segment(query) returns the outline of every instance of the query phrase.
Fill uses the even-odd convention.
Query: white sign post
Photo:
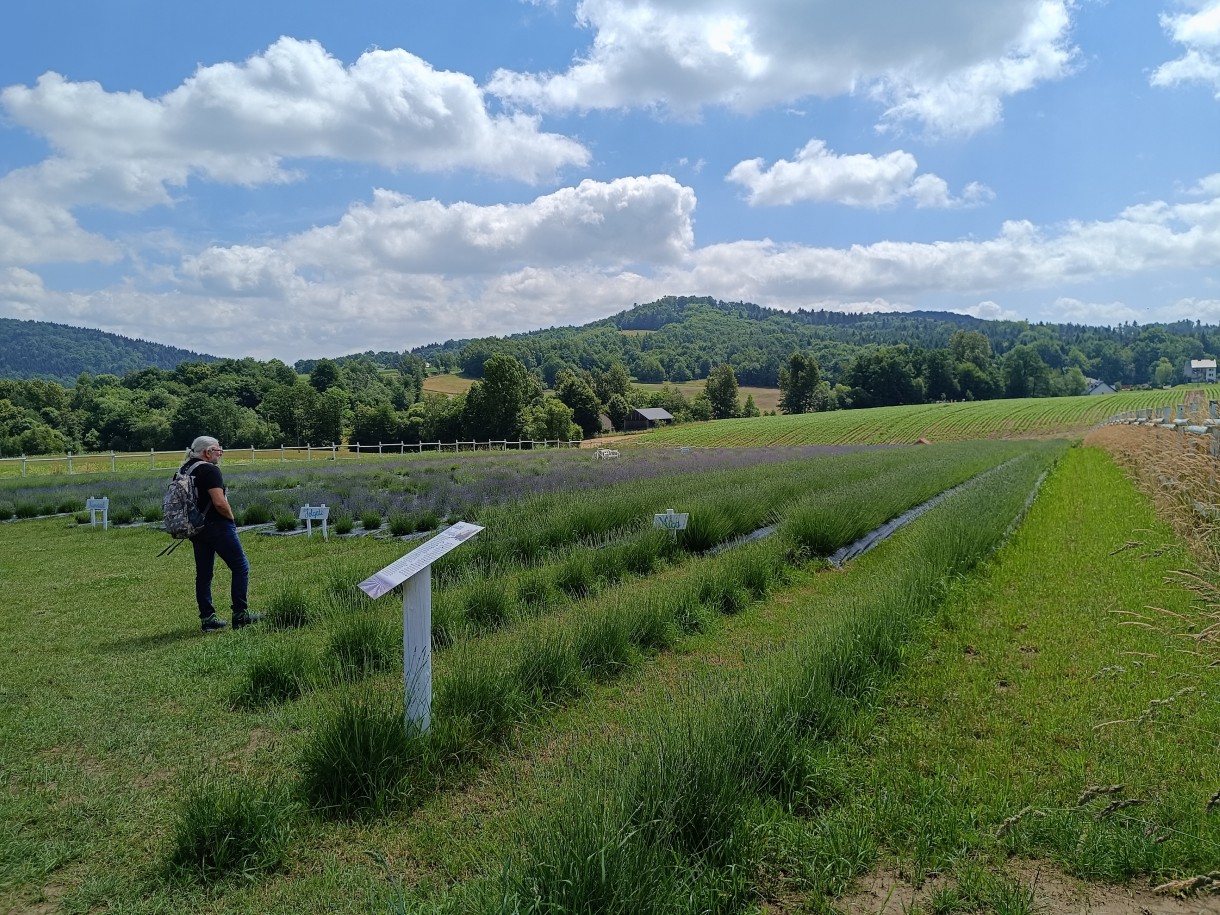
[[[431,653],[431,564],[481,531],[483,527],[465,522],[458,522],[374,575],[359,584],[359,588],[375,600],[403,583],[403,632],[405,715],[408,725],[414,724],[422,731],[429,730],[432,693]]]
[[[307,504],[300,509],[299,516],[299,520],[306,520],[307,530],[307,536],[312,537],[312,522],[316,520],[321,521],[323,539],[328,540],[327,522],[329,513],[327,506],[324,503],[319,506],[311,506]]]
[[[677,531],[686,529],[689,517],[689,513],[677,513],[671,508],[664,513],[658,513],[654,514],[654,528],[668,530],[675,533],[675,537]]]
[[[97,520],[97,513],[100,511],[103,528],[104,530],[108,529],[108,510],[109,500],[107,496],[100,498],[88,498],[86,501],[86,510],[90,512],[90,519],[91,527],[96,526]]]

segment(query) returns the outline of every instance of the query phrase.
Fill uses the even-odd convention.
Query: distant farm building
[[[1101,380],[1097,379],[1086,378],[1086,386],[1085,395],[1100,395],[1117,393],[1113,387]]]
[[[673,421],[673,415],[661,408],[637,408],[629,412],[626,418],[624,426],[626,431],[639,431],[653,428],[657,425]]]
[[[1217,361],[1213,359],[1192,360],[1186,360],[1183,375],[1188,382],[1214,384],[1217,379]]]

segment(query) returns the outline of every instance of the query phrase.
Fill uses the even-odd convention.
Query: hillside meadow
[[[1122,392],[1110,395],[923,404],[793,415],[768,416],[676,425],[634,437],[630,440],[650,444],[678,444],[711,447],[801,445],[911,444],[921,439],[937,442],[1003,437],[1077,436],[1110,417],[1129,410],[1181,404],[1190,388],[1183,387],[1163,390]],[[1220,386],[1201,387],[1206,400],[1220,399]]]
[[[426,733],[403,727],[400,599],[367,600],[352,586],[413,546],[376,528],[329,540],[244,532],[255,607],[270,614],[260,627],[206,636],[197,631],[189,553],[154,559],[167,538],[151,524],[104,531],[62,516],[0,522],[5,592],[0,631],[8,652],[0,692],[0,908],[24,915],[59,911],[174,912],[1070,912],[1135,900],[1144,911],[1215,911],[1205,894],[1178,908],[1174,893],[1205,892],[1220,849],[1215,753],[1220,723],[1214,692],[1220,651],[1204,634],[1212,611],[1167,578],[1202,568],[1105,451],[1047,437],[884,448],[694,450],[624,449],[616,462],[588,455],[470,455],[314,471],[288,468],[243,480],[233,495],[274,499],[345,485],[351,503],[403,511],[424,495],[437,525],[460,516],[487,528],[435,568],[433,727]],[[836,569],[826,558],[865,533],[937,497],[938,501],[872,550]],[[679,536],[652,530],[651,514],[669,507],[691,514]],[[125,484],[139,500],[159,476]]]

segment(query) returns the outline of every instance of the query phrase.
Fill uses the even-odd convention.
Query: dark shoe
[[[232,620],[232,626],[234,630],[240,629],[262,620],[264,615],[260,613],[253,613],[245,611],[234,613]]]
[[[205,633],[221,631],[228,627],[228,623],[214,614],[201,619],[201,629]]]

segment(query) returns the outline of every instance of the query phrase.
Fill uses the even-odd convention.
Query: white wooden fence
[[[447,443],[390,443],[311,446],[283,446],[274,449],[230,448],[225,450],[224,466],[274,462],[357,459],[380,455],[421,454],[425,452],[453,452],[487,450],[528,450],[546,448],[572,448],[581,446],[579,440],[472,440]],[[127,470],[167,468],[176,469],[185,459],[186,451],[151,451],[147,452],[122,452],[90,453],[0,458],[0,477],[20,476],[117,472]]]

